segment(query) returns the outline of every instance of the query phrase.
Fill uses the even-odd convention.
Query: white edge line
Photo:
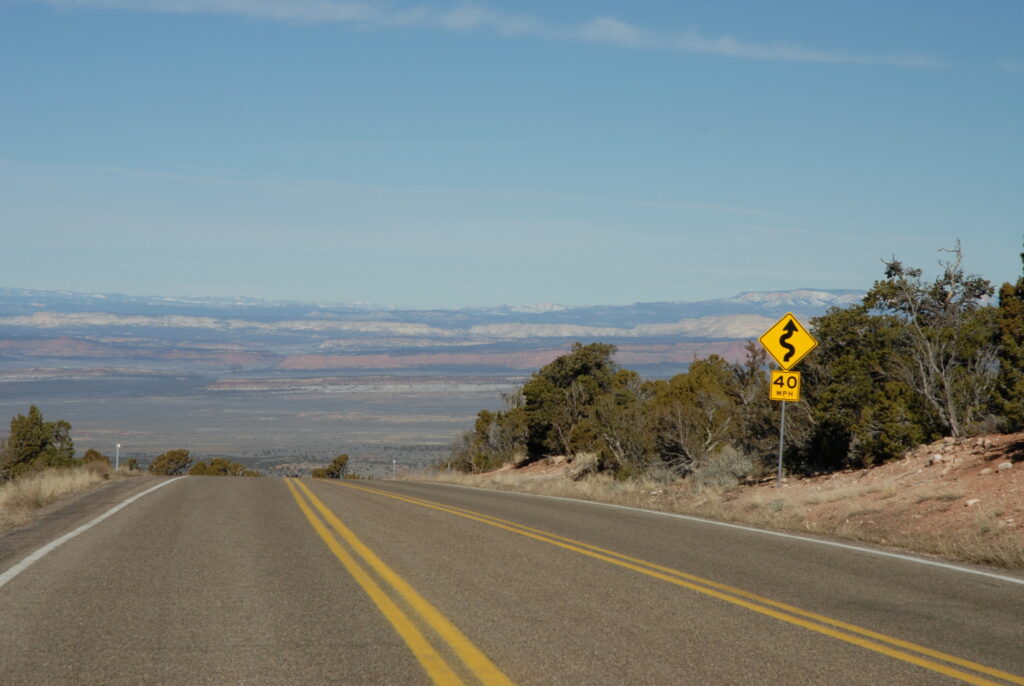
[[[911,562],[959,572],[977,575],[1024,586],[1024,578],[1013,577],[912,556],[827,540],[774,531],[687,515],[588,500],[541,494],[537,494],[441,482],[406,482],[410,483],[433,483],[444,486],[525,496],[558,500],[624,510],[651,515],[656,515],[729,528],[766,535],[812,543]]]
[[[91,521],[60,537],[38,549],[7,570],[0,574],[0,589],[26,569],[61,545],[88,530],[144,496],[185,477],[180,476],[159,484],[129,498],[108,510]]]

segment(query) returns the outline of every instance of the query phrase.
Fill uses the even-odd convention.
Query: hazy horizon
[[[390,310],[443,310],[520,308],[529,311],[535,308],[541,311],[549,307],[556,308],[619,307],[642,304],[647,302],[692,303],[732,299],[746,294],[807,292],[854,293],[866,292],[867,288],[827,288],[801,287],[789,289],[757,290],[738,291],[733,293],[716,295],[706,299],[686,298],[675,298],[652,301],[566,303],[548,301],[542,302],[506,302],[475,305],[461,305],[409,306],[398,303],[336,300],[321,298],[309,300],[258,296],[242,293],[233,293],[225,295],[213,295],[206,293],[167,293],[112,291],[104,292],[49,288],[27,288],[15,285],[0,285],[0,292],[34,291],[67,295],[97,297],[121,297],[135,299],[157,299],[171,302],[210,301],[245,301],[271,304],[332,306]]]

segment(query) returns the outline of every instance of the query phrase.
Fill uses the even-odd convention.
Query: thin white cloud
[[[250,181],[240,177],[234,177],[223,175],[182,173],[101,165],[51,164],[27,164],[4,158],[0,158],[0,168],[44,169],[65,172],[96,174],[105,174],[147,178],[216,184],[231,184],[246,183]]]
[[[470,140],[394,140],[372,139],[363,140],[353,139],[345,140],[302,141],[277,143],[274,147],[281,147],[299,149],[398,149],[478,150],[501,149],[510,149],[522,147],[521,143],[511,141],[487,140],[476,141]]]
[[[998,66],[1001,70],[1014,73],[1024,73],[1024,60],[1020,59],[1007,59],[1000,62]]]
[[[36,0],[61,8],[75,9],[84,8],[182,14],[213,14],[243,16],[260,19],[281,20],[314,23],[347,23],[386,27],[414,26],[423,24],[430,12],[423,8],[394,9],[367,2],[334,2],[329,0],[55,0]]]
[[[693,29],[677,32],[648,30],[610,16],[596,17],[575,26],[560,27],[551,25],[536,17],[505,12],[476,4],[464,4],[445,9],[422,6],[398,7],[390,3],[337,1],[333,0],[35,0],[55,7],[69,9],[89,8],[183,14],[211,14],[241,16],[259,19],[308,23],[338,23],[370,28],[419,28],[465,33],[482,32],[511,37],[525,37],[588,43],[632,49],[673,52],[755,60],[897,66],[915,68],[932,68],[944,66],[942,61],[928,55],[912,53],[873,55],[817,49],[786,42],[753,42],[726,35],[709,37]]]
[[[447,29],[459,31],[468,31],[489,30],[507,36],[525,35],[532,36],[543,36],[550,33],[544,24],[535,18],[523,15],[514,15],[475,5],[463,5],[440,14],[438,21],[434,22],[439,26]]]
[[[716,204],[678,201],[671,202],[657,201],[633,201],[632,206],[660,209],[695,210],[773,217],[792,218],[782,215],[778,215],[768,211],[744,207]]]
[[[765,43],[748,42],[729,35],[714,37],[706,36],[693,29],[681,32],[671,33],[648,31],[611,17],[599,17],[566,34],[579,39],[596,43],[608,44],[637,49],[661,50],[759,60],[857,64],[872,65],[887,64],[906,67],[925,67],[932,68],[944,65],[941,61],[923,54],[903,54],[876,56],[834,51],[819,50],[785,42]]]

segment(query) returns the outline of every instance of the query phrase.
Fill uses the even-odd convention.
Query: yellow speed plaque
[[[783,401],[795,402],[800,400],[801,378],[800,372],[790,371],[782,371],[774,370],[771,372],[770,393],[770,399],[774,400]]]

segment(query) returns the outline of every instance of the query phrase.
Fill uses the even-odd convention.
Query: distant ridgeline
[[[252,298],[166,298],[0,289],[0,373],[17,380],[44,379],[56,369],[92,370],[93,374],[114,374],[125,368],[200,374],[241,372],[301,377],[312,372],[401,374],[407,372],[474,373],[527,372],[553,360],[575,341],[596,340],[617,344],[619,362],[651,373],[680,371],[695,358],[716,354],[735,362],[743,358],[743,343],[789,310],[806,319],[861,300],[864,292],[812,290],[741,294],[733,298],[693,302],[661,302],[616,306],[563,307],[552,305],[461,309],[405,310],[356,305],[264,301]]]

